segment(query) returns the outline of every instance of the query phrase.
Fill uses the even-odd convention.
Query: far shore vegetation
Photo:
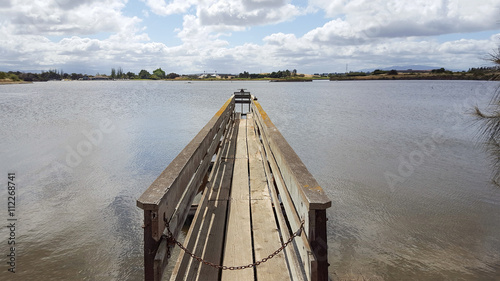
[[[116,68],[112,68],[109,74],[102,74],[98,73],[94,75],[75,73],[67,73],[62,70],[52,69],[38,73],[16,71],[0,72],[0,84],[26,83],[33,82],[69,80],[185,80],[189,81],[198,80],[205,80],[209,81],[218,80],[268,80],[274,82],[297,82],[317,80],[346,81],[344,80],[489,80],[496,79],[500,73],[500,66],[472,68],[467,71],[454,72],[443,68],[427,70],[383,70],[377,69],[371,72],[324,73],[306,74],[299,74],[296,69],[290,70],[280,70],[269,73],[251,73],[244,71],[238,74],[207,73],[199,74],[179,74],[172,72],[168,73],[159,68],[151,72],[147,70],[143,69],[137,74],[131,71],[126,72],[120,67]]]
[[[377,69],[372,72],[352,72],[330,75],[330,81],[357,80],[495,80],[500,73],[500,66],[494,66],[490,67],[471,68],[467,71],[454,72],[443,68],[427,70],[414,70],[410,69],[404,70],[383,70]]]

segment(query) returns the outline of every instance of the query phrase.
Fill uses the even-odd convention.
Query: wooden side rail
[[[185,221],[191,205],[207,172],[213,156],[219,147],[221,138],[229,123],[234,111],[235,99],[233,95],[221,108],[204,127],[179,154],[143,194],[137,201],[137,206],[144,210],[144,260],[145,280],[161,280],[165,268],[167,264],[167,243],[162,237],[165,230],[164,220],[170,221],[170,229],[176,239]]]
[[[328,261],[327,244],[326,209],[331,206],[331,201],[294,151],[269,118],[256,99],[252,95],[251,104],[251,110],[262,141],[271,172],[291,229],[296,230],[300,225],[301,221],[305,221],[304,229],[308,238],[297,239],[296,243],[306,275],[313,280],[328,280]]]

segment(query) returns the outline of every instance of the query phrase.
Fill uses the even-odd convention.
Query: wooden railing
[[[328,280],[328,265],[326,211],[331,205],[331,201],[308,170],[301,160],[269,118],[267,114],[262,108],[259,102],[252,95],[251,102],[251,109],[265,152],[279,197],[291,229],[298,229],[302,221],[305,221],[304,227],[307,237],[301,235],[302,239],[296,239],[298,252],[301,258],[303,267],[309,280]],[[278,219],[281,228],[287,228],[284,220]]]
[[[221,138],[233,114],[235,104],[234,97],[231,97],[193,139],[167,167],[153,183],[141,196],[137,201],[137,206],[144,210],[144,260],[145,280],[160,280],[168,261],[167,257],[168,247],[165,239],[161,239],[165,229],[164,219],[170,221],[170,229],[176,239],[181,229],[184,224],[192,203],[207,172],[212,158],[219,146]]]

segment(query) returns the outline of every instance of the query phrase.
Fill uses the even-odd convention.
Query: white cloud
[[[260,1],[256,0],[241,0],[237,1],[225,0],[218,0],[205,3],[198,6],[197,14],[200,19],[202,25],[242,26],[251,26],[277,23],[289,20],[300,14],[300,11],[294,6],[282,0],[264,0]]]
[[[314,29],[307,33],[304,37],[309,40],[320,43],[331,45],[356,45],[366,43],[370,39],[367,35],[363,33],[359,26],[353,26],[348,22],[340,19],[336,19],[327,23],[321,27]]]
[[[460,0],[440,0],[436,1],[420,0],[409,1],[389,0],[311,0],[309,4],[313,7],[323,9],[328,17],[341,17],[343,21],[350,25],[352,31],[358,33],[357,37],[376,38],[385,38],[415,36],[429,36],[460,32],[472,32],[498,29],[498,16],[500,12],[500,3],[496,0],[482,0],[478,1]],[[325,37],[343,37],[342,33],[336,36],[336,29],[324,28]],[[345,32],[345,29],[340,28],[338,33]]]
[[[193,0],[174,0],[170,1],[160,0],[143,0],[149,8],[150,8],[152,12],[158,15],[165,16],[176,14],[182,14],[187,12],[189,8],[190,8],[199,1]]]
[[[4,24],[11,23],[13,28],[13,33],[18,34],[59,35],[80,35],[93,34],[99,32],[119,32],[135,25],[141,21],[136,17],[127,17],[122,15],[121,10],[126,5],[126,0],[92,0],[80,1],[58,0],[11,0],[11,9],[0,9],[0,21]]]

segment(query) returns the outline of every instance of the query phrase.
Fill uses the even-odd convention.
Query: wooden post
[[[317,260],[317,267],[315,277],[313,277],[313,280],[324,281],[328,281],[328,252],[327,241],[326,210],[311,210],[311,213],[313,213],[314,219],[314,227],[311,227],[309,233],[311,247]]]
[[[155,241],[152,234],[153,230],[152,225],[152,218],[153,212],[149,210],[144,210],[144,271],[145,281],[151,281],[155,280],[154,271],[154,259],[160,242]]]

